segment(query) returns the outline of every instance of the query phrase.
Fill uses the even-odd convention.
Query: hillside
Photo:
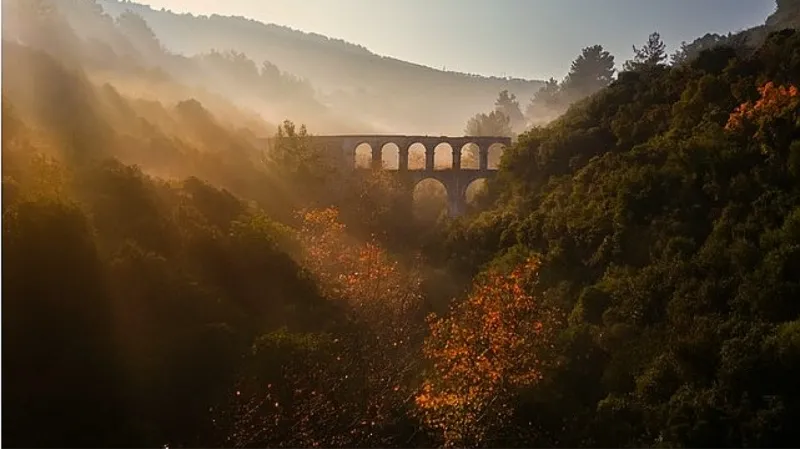
[[[266,123],[239,107],[247,92],[256,92],[251,107],[274,105],[336,115],[315,101],[306,84],[272,66],[260,72],[241,54],[210,53],[188,57],[166,52],[145,22],[131,13],[114,22],[89,0],[7,0],[3,2],[2,137],[3,446],[34,448],[792,448],[800,441],[800,302],[800,41],[798,0],[779,0],[776,15],[749,33],[747,42],[708,35],[691,44],[679,61],[670,61],[657,41],[613,79],[601,70],[603,84],[580,100],[569,97],[578,69],[553,91],[566,112],[547,125],[524,131],[504,153],[499,170],[463,217],[447,218],[420,183],[413,193],[389,170],[340,171],[328,165],[303,125]],[[266,152],[256,140],[275,127],[274,144]],[[598,45],[581,54],[610,63]]]
[[[800,407],[796,381],[800,367],[800,264],[800,32],[789,29],[771,33],[757,49],[723,45],[701,52],[689,63],[673,66],[654,64],[623,74],[606,89],[576,105],[551,125],[525,133],[504,157],[501,177],[491,188],[497,201],[491,210],[453,225],[447,244],[430,252],[446,258],[455,273],[476,273],[491,268],[507,270],[532,256],[541,262],[535,296],[543,305],[563,311],[563,327],[551,366],[543,368],[542,383],[514,390],[516,422],[498,427],[531,434],[540,447],[611,447],[658,448],[787,447],[797,442],[796,420]]]
[[[131,10],[145,19],[156,35],[169,50],[189,56],[216,50],[234,50],[245,54],[259,65],[266,60],[285,71],[308,80],[316,90],[320,100],[334,110],[361,118],[370,117],[380,131],[404,133],[441,134],[462,134],[464,124],[472,114],[490,109],[499,91],[507,89],[525,102],[543,85],[541,81],[479,76],[439,70],[377,55],[363,47],[315,34],[311,34],[272,24],[265,24],[240,17],[198,16],[153,9],[145,5],[115,0],[103,0],[99,2],[107,13],[115,17],[127,10]]]

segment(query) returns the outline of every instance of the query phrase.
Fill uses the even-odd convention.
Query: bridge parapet
[[[371,148],[373,164],[379,165],[382,157],[383,148],[388,144],[395,144],[399,151],[399,159],[398,169],[402,171],[408,169],[409,150],[413,144],[421,144],[425,150],[425,163],[424,170],[433,169],[434,158],[434,151],[439,144],[448,144],[452,149],[453,161],[452,168],[461,169],[461,157],[463,148],[468,144],[473,144],[478,148],[479,158],[479,170],[488,169],[488,155],[490,147],[496,144],[508,147],[511,143],[511,138],[499,136],[464,136],[460,137],[413,135],[328,135],[311,137],[313,141],[323,144],[332,152],[338,152],[341,159],[352,163],[352,167],[356,167],[356,148],[363,144],[367,144]]]

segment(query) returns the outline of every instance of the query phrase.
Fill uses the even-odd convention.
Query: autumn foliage
[[[304,264],[317,280],[318,285],[328,299],[342,303],[357,324],[370,332],[366,335],[362,334],[357,339],[359,348],[366,356],[354,369],[360,371],[364,378],[365,387],[372,392],[369,402],[371,420],[384,419],[389,409],[403,404],[411,397],[412,387],[408,382],[418,368],[420,344],[425,330],[422,321],[422,299],[421,288],[422,278],[417,261],[412,261],[409,268],[392,258],[376,240],[362,242],[355,240],[347,234],[345,225],[339,222],[337,209],[331,208],[302,212],[303,224],[300,233],[306,253]]]
[[[348,236],[346,226],[339,221],[339,212],[334,208],[301,211],[302,223],[300,234],[305,252],[303,263],[318,281],[321,290],[326,297],[344,302],[365,320],[372,322],[401,318],[418,306],[421,300],[420,288],[421,278],[419,271],[414,268],[407,270],[397,261],[392,259],[376,240],[360,242]]]
[[[430,317],[430,337],[425,341],[424,354],[433,366],[416,399],[416,404],[427,425],[441,433],[445,445],[449,447],[475,446],[483,443],[492,427],[501,424],[513,411],[512,400],[516,391],[521,388],[534,385],[542,379],[547,351],[551,348],[554,337],[554,315],[529,293],[537,273],[538,261],[528,260],[507,274],[492,272],[476,284],[466,300],[455,305],[447,317]]]
[[[738,106],[730,115],[725,128],[729,131],[743,131],[750,136],[759,140],[766,140],[768,145],[770,140],[775,140],[775,123],[782,119],[791,123],[800,120],[800,90],[794,85],[777,85],[771,81],[758,88],[761,97],[755,102],[745,102]],[[771,148],[782,146],[778,143],[774,143]],[[768,152],[768,148],[763,150]]]
[[[374,240],[364,242],[350,236],[336,208],[303,210],[298,215],[301,223],[297,235],[302,248],[300,261],[326,301],[343,314],[339,323],[322,334],[283,330],[263,335],[253,348],[254,373],[262,374],[256,379],[243,380],[234,392],[228,420],[226,446],[259,446],[290,445],[294,447],[333,447],[396,446],[394,430],[404,426],[404,404],[410,407],[416,387],[412,379],[420,370],[422,336],[425,331],[421,313],[421,277],[416,267],[409,268],[394,259]]]
[[[747,102],[743,103],[732,112],[726,125],[726,129],[738,129],[742,127],[745,121],[757,121],[764,117],[773,117],[779,115],[784,111],[794,109],[795,111],[800,103],[800,92],[797,87],[791,85],[787,86],[777,86],[771,81],[765,84],[758,89],[761,96],[756,102]]]

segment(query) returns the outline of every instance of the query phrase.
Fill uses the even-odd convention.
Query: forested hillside
[[[781,0],[759,39],[726,41],[668,60],[656,33],[614,77],[613,58],[599,46],[585,48],[562,83],[552,81],[537,96],[538,106],[565,113],[549,124],[523,131],[503,155],[500,171],[463,217],[446,218],[436,200],[421,195],[413,205],[399,180],[380,170],[344,174],[325,165],[305,126],[288,121],[273,126],[225,97],[190,82],[222,68],[215,54],[192,59],[166,52],[133,14],[114,21],[92,2],[75,0],[69,10],[48,0],[3,1],[2,170],[2,277],[3,447],[788,447],[797,445],[800,403],[800,147],[800,31],[781,28],[798,22],[797,2]],[[501,92],[492,113],[475,116],[467,128],[496,126],[509,134],[520,105],[509,92]],[[293,78],[252,79],[264,88],[266,104]],[[276,139],[269,152],[257,144],[266,133]]]
[[[85,40],[68,41],[72,53],[55,52],[71,34],[69,28],[44,28],[43,24],[62,24],[52,10],[43,9],[16,42],[4,40],[3,95],[3,445],[32,447],[75,446],[93,447],[230,446],[249,441],[272,445],[293,442],[281,434],[259,442],[261,434],[243,425],[238,397],[253,376],[271,378],[279,395],[292,395],[295,387],[308,388],[311,381],[290,379],[288,373],[263,366],[277,355],[291,363],[310,362],[321,371],[297,368],[299,374],[342,380],[341,373],[368,374],[360,362],[379,354],[399,362],[397,350],[361,341],[372,333],[398,334],[402,329],[368,322],[417,313],[419,304],[413,269],[399,269],[376,239],[368,240],[382,215],[369,204],[390,204],[392,197],[376,199],[386,181],[379,177],[354,180],[343,189],[353,195],[342,212],[325,208],[331,173],[316,165],[303,128],[286,121],[280,128],[278,149],[271,155],[254,145],[250,120],[223,108],[224,121],[191,98],[174,104],[123,96],[110,84],[93,84],[79,67],[90,65],[92,53]],[[353,380],[311,397],[307,401],[335,402],[322,412],[342,416],[327,429],[309,429],[310,436],[290,435],[300,446],[342,435],[355,445],[367,437],[347,435],[352,419],[372,413],[360,409],[360,400],[381,395],[383,385],[365,385],[362,379]],[[380,270],[380,283],[395,280],[396,306],[384,296],[371,302],[377,313],[358,307],[375,288],[374,275],[362,269]],[[335,232],[339,219],[351,217],[349,235]],[[344,293],[338,286],[339,273],[353,273]],[[333,254],[321,259],[306,249],[321,250],[324,242]],[[386,365],[374,368],[377,374],[389,373]]]
[[[771,34],[757,51],[724,46],[700,53],[696,59],[674,67],[654,63],[623,74],[610,87],[574,107],[549,127],[530,130],[504,158],[502,176],[493,187],[497,207],[453,226],[447,243],[433,253],[446,255],[454,271],[475,273],[483,267],[506,269],[531,256],[541,261],[535,296],[544,306],[562,311],[565,319],[550,362],[540,381],[515,391],[515,424],[535,436],[538,446],[782,447],[796,445],[798,437],[793,424],[800,413],[800,397],[795,385],[800,365],[800,310],[797,303],[800,275],[800,165],[800,32],[788,30]]]

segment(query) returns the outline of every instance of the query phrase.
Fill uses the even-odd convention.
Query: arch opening
[[[408,154],[408,170],[424,170],[426,163],[426,149],[424,145],[418,142],[413,144],[409,147]]]
[[[488,164],[487,168],[491,170],[498,170],[503,154],[505,150],[505,145],[500,143],[495,143],[490,146],[488,150]]]
[[[443,142],[434,147],[434,170],[445,170],[453,168],[453,148],[449,143]]]
[[[438,180],[431,178],[426,178],[417,183],[414,187],[413,194],[413,212],[415,219],[428,222],[436,222],[443,214],[447,214],[448,202],[448,197],[447,190],[444,184]]]
[[[466,143],[461,149],[461,169],[470,170],[476,170],[480,169],[480,165],[479,146],[474,143]]]
[[[381,149],[381,165],[383,169],[388,170],[399,170],[399,148],[397,144],[393,143],[386,143]]]
[[[371,168],[372,164],[372,147],[367,143],[362,143],[355,147],[355,158],[354,165],[356,169],[367,169]]]
[[[465,190],[465,197],[467,205],[474,205],[480,201],[488,192],[487,190],[488,186],[486,178],[479,178],[474,180],[468,184]]]

